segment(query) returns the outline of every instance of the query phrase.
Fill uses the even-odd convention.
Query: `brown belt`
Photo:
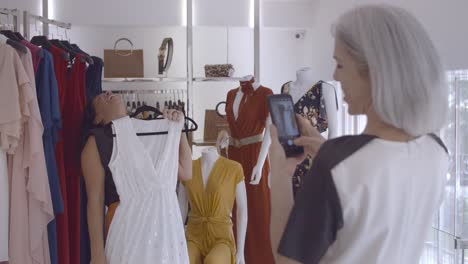
[[[229,145],[238,148],[248,145],[260,142],[264,141],[263,140],[263,134],[259,134],[257,135],[240,139],[238,139],[231,137],[229,141]]]

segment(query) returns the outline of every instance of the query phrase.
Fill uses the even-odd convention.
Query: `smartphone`
[[[279,140],[285,151],[287,157],[299,156],[304,153],[303,147],[294,145],[294,140],[300,136],[300,132],[297,123],[294,107],[293,101],[291,96],[286,94],[281,94],[277,95],[271,95],[267,97],[269,109],[273,124],[276,126],[278,132]]]

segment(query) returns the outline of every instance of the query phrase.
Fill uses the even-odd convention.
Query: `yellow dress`
[[[191,209],[188,222],[186,229],[186,235],[191,264],[211,263],[222,264],[233,264],[236,250],[233,230],[233,226],[230,215],[232,211],[235,201],[237,184],[244,180],[244,176],[242,166],[237,162],[220,157],[215,163],[209,176],[206,186],[206,192],[204,188],[201,165],[201,159],[193,161],[193,172],[191,180],[182,182],[185,188],[190,204]]]

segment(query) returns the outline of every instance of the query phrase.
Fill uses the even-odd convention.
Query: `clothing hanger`
[[[2,34],[1,38],[2,37],[5,38],[5,43],[10,46],[22,53],[25,54],[28,52],[27,46],[26,48],[23,44],[22,44],[9,38],[8,38]]]
[[[188,117],[185,117],[185,129],[181,131],[184,133],[193,132],[197,130],[198,130],[198,124],[192,119]],[[137,136],[146,136],[159,135],[163,135],[168,134],[168,131],[163,131],[161,132],[152,132],[136,133]],[[193,125],[193,127],[189,129],[188,128],[188,122],[191,122]],[[108,132],[107,131],[107,136],[111,136],[115,138],[116,134],[111,134]],[[163,117],[157,117],[156,120],[159,120],[164,119]]]
[[[19,39],[22,41],[26,39],[21,35],[22,34],[18,32],[14,32],[14,33],[18,39]]]
[[[34,36],[31,40],[30,42],[35,45],[38,46],[40,46],[44,48],[49,49],[53,46],[52,45],[48,38],[45,36]]]
[[[91,65],[95,64],[94,63],[93,59],[88,55],[84,54],[80,52],[78,52],[73,48],[68,40],[61,40],[60,42],[71,52],[75,53],[74,57],[75,56],[78,54],[82,55],[83,56],[81,60],[81,62],[85,62]]]
[[[155,115],[155,117],[161,116],[162,114],[163,113],[156,108],[148,105],[143,105],[139,107],[138,107],[135,112],[129,116],[133,118],[136,117],[140,114],[144,112],[153,112]]]
[[[20,43],[21,39],[19,39],[13,31],[9,30],[1,30],[0,33],[4,35],[10,39],[15,41]]]

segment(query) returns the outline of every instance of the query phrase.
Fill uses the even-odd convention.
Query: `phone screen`
[[[303,153],[303,149],[294,145],[293,143],[294,139],[300,136],[300,132],[297,124],[293,102],[291,96],[282,94],[284,95],[273,95],[268,97],[269,107],[272,120],[278,131],[278,137],[286,152],[287,156],[291,156]]]
[[[277,128],[278,132],[280,138],[286,138],[297,137],[300,135],[296,120],[295,114],[294,107],[290,98],[282,96],[278,98],[272,98],[271,105],[272,116],[273,122]]]

